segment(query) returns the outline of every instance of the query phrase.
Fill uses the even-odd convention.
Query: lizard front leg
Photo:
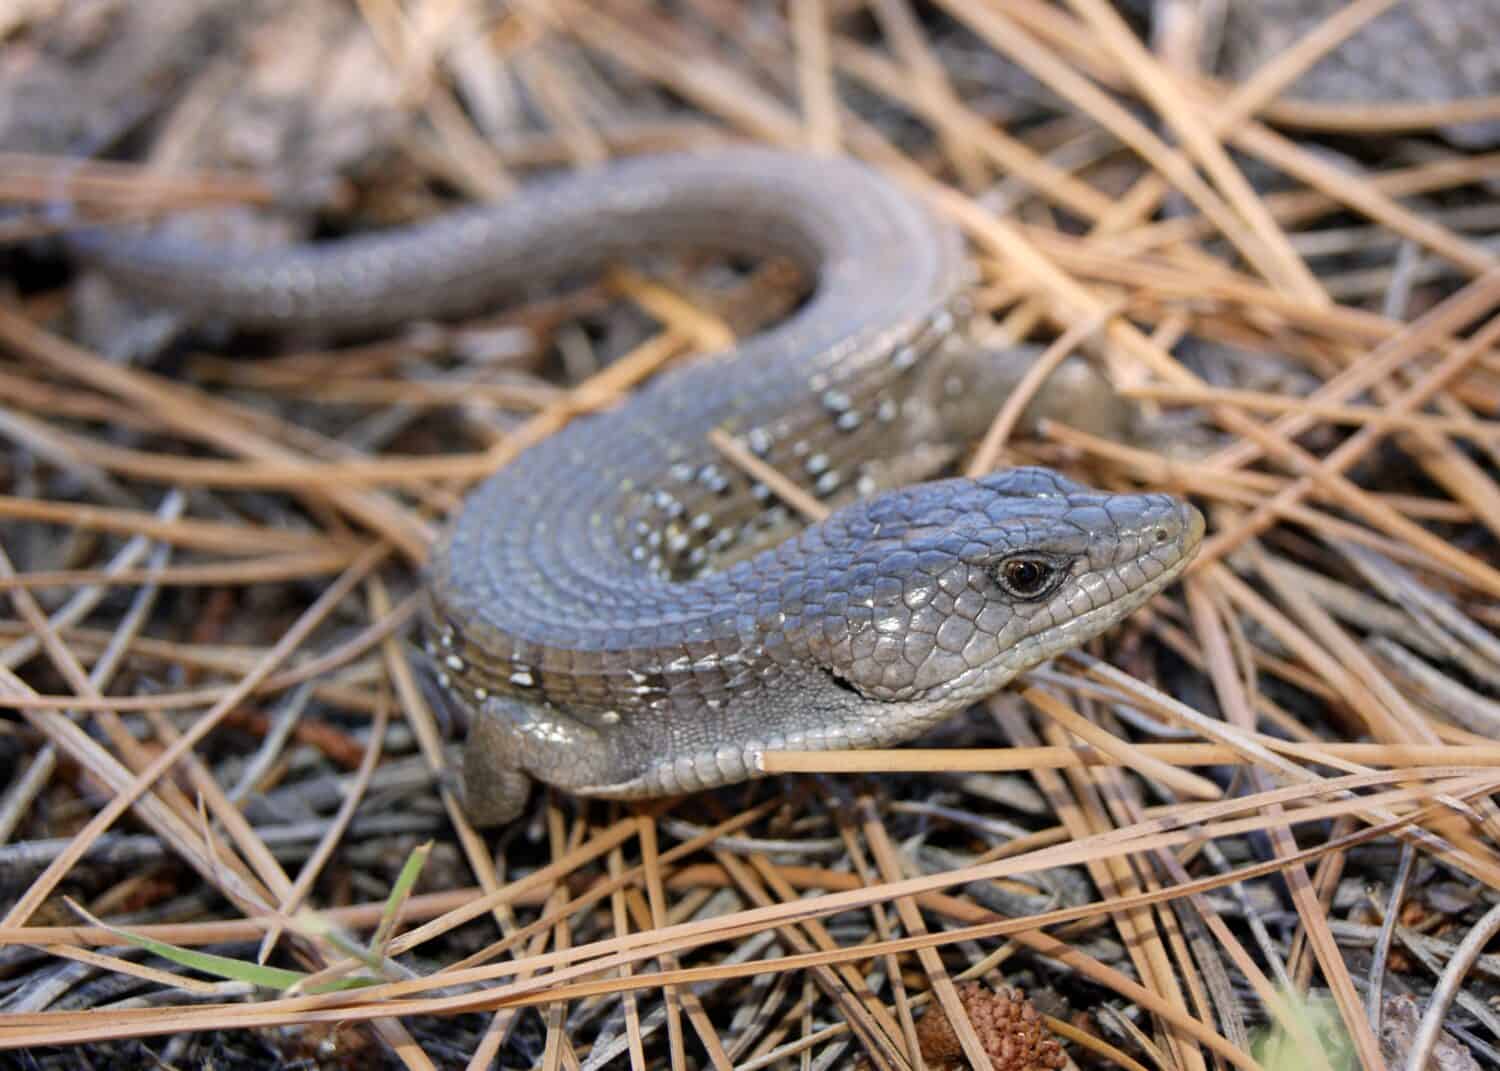
[[[622,780],[619,758],[598,730],[547,704],[530,703],[510,696],[490,696],[475,708],[462,755],[462,792],[465,811],[477,826],[497,825],[513,820],[523,812],[533,778],[576,792]]]

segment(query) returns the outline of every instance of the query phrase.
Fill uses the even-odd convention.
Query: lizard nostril
[[[1170,538],[1170,534],[1166,528],[1160,526],[1154,529],[1154,539],[1157,544],[1164,544],[1168,542]]]

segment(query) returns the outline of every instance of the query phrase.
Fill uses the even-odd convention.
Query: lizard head
[[[812,658],[842,687],[873,703],[918,704],[928,710],[951,710],[997,690],[1018,674],[1110,627],[1172,581],[1190,561],[1202,538],[1205,521],[1192,505],[1163,494],[1114,494],[1095,491],[1046,469],[1008,470],[975,480],[957,479],[921,484],[852,505],[802,536],[810,562],[821,560],[828,568],[810,567],[803,575],[794,626]]]

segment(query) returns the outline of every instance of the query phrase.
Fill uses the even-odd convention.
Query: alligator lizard
[[[976,402],[998,379],[994,364],[966,338],[968,276],[959,234],[898,187],[859,163],[754,149],[717,149],[712,154],[644,157],[541,182],[502,206],[460,211],[416,227],[269,252],[239,253],[142,235],[84,231],[74,247],[117,280],[179,309],[244,325],[362,332],[474,310],[536,283],[600,266],[643,248],[688,245],[794,259],[817,283],[812,297],[786,321],[722,354],[661,375],[622,407],[578,420],[491,477],[472,493],[429,565],[433,623],[427,640],[444,686],[472,715],[462,770],[467,804],[476,821],[499,822],[519,814],[533,778],[584,794],[624,797],[677,793],[754,777],[765,750],[872,747],[907,740],[1037,663],[1106,629],[1173,580],[1197,548],[1204,522],[1193,506],[1164,495],[1098,493],[1046,469],[1023,469],[886,490],[893,482],[928,475],[999,401]],[[769,489],[720,459],[705,436],[718,428],[840,511],[801,532]]]

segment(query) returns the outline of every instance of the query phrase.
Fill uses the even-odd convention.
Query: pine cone
[[[959,988],[959,999],[989,1057],[993,1071],[1056,1071],[1066,1066],[1067,1061],[1058,1042],[1051,1038],[1039,1013],[1019,988],[993,991],[980,984],[970,983]],[[963,1068],[963,1053],[956,1033],[946,1014],[936,1004],[918,1023],[917,1036],[924,1060],[935,1069]]]

